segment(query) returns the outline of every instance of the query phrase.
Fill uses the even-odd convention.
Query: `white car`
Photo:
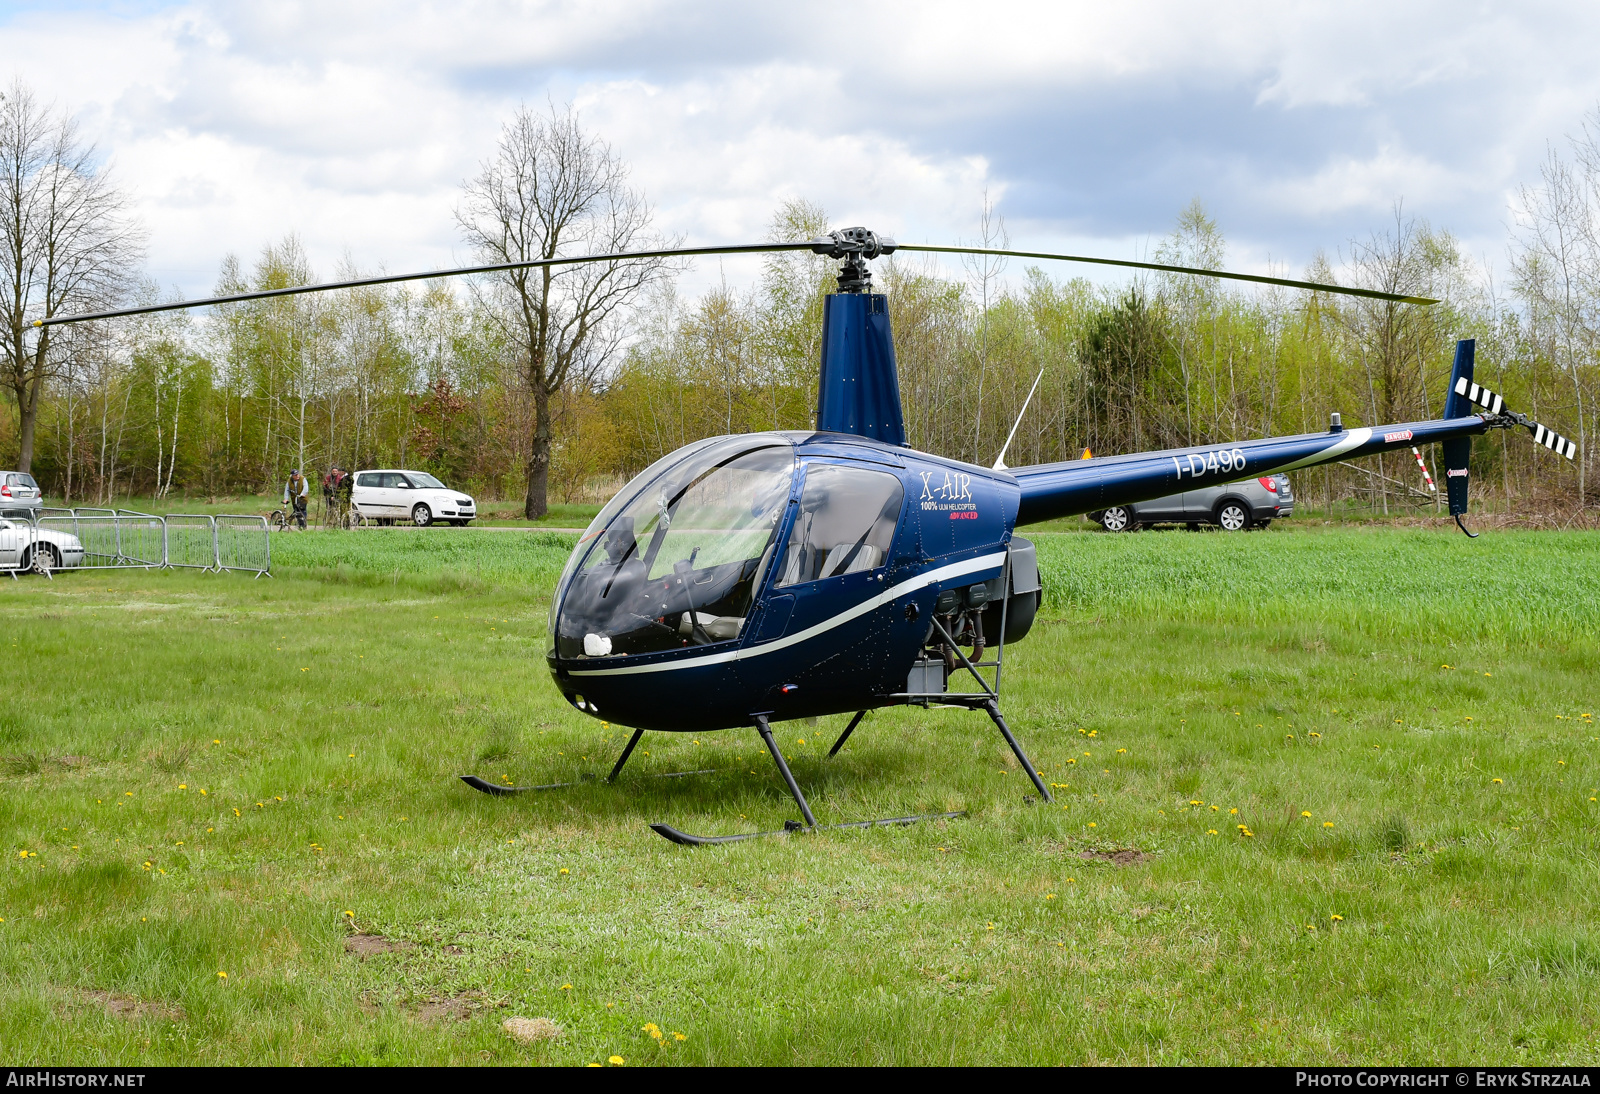
[[[0,507],[36,510],[43,506],[42,491],[31,475],[20,472],[0,472]]]
[[[36,529],[26,521],[0,518],[0,571],[29,569],[50,570],[77,567],[83,563],[84,549],[78,537],[69,533],[48,529]]]
[[[438,521],[464,527],[478,514],[472,496],[448,488],[429,473],[406,470],[366,470],[355,473],[351,493],[352,506],[366,519],[382,523],[406,520],[419,527],[426,527]]]

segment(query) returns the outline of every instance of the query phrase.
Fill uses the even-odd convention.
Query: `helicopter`
[[[649,258],[807,250],[840,261],[836,292],[825,296],[815,429],[705,437],[665,456],[628,481],[581,534],[550,597],[545,658],[554,685],[575,712],[634,730],[605,781],[615,783],[645,733],[755,730],[801,813],[778,831],[705,836],[656,822],[650,828],[680,845],[717,844],[792,832],[908,823],[960,814],[923,814],[820,826],[772,733],[773,722],[854,713],[827,755],[834,758],[871,710],[908,705],[964,708],[987,715],[1045,803],[1054,798],[1000,709],[1005,646],[1026,639],[1042,602],[1035,545],[1017,532],[1027,525],[1216,485],[1434,443],[1443,446],[1449,512],[1466,535],[1471,439],[1492,429],[1525,428],[1542,447],[1573,461],[1576,444],[1504,405],[1503,397],[1473,382],[1475,341],[1458,341],[1442,419],[1346,428],[1335,412],[1327,431],[1007,468],[1003,458],[1017,427],[990,468],[917,450],[907,443],[887,296],[872,292],[870,262],[899,250],[1083,262],[1262,283],[1427,306],[1437,300],[1360,288],[1153,263],[1006,249],[906,245],[857,226],[804,242],[649,250],[537,260],[330,282],[38,320],[42,326],[360,286],[543,266]],[[463,774],[466,785],[498,797],[577,785],[509,786]]]

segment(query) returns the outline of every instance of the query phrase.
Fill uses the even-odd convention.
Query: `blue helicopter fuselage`
[[[1013,475],[845,434],[770,433],[715,439],[686,447],[632,481],[584,535],[555,595],[548,662],[560,690],[577,709],[609,721],[650,730],[699,731],[748,725],[758,712],[775,720],[838,713],[885,705],[900,691],[929,631],[935,601],[942,590],[992,582],[1001,577],[1022,494]],[[792,452],[792,475],[767,541],[742,552],[762,561],[737,616],[716,615],[708,633],[682,620],[703,605],[693,602],[698,583],[716,595],[718,562],[673,570],[685,560],[657,558],[639,588],[626,591],[646,607],[629,613],[630,621],[647,612],[660,646],[633,652],[583,650],[580,620],[584,582],[615,597],[621,581],[606,582],[615,566],[609,558],[585,567],[585,561],[605,550],[606,520],[624,512],[682,467],[718,444],[734,450]],[[806,550],[806,485],[852,477],[871,483],[874,476],[892,476],[899,486],[892,533],[874,563],[796,573],[790,561]],[[855,542],[857,524],[844,523],[839,545],[822,540],[822,554]]]

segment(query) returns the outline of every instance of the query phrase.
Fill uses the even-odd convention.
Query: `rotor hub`
[[[894,252],[897,245],[892,238],[880,235],[864,227],[853,227],[848,229],[836,230],[810,242],[812,252],[841,260],[843,264],[837,278],[840,293],[863,293],[871,290],[871,273],[867,263],[871,260]]]

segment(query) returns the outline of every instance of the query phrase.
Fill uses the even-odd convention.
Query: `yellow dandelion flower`
[[[345,910],[343,914],[347,917],[353,918],[353,910]]]
[[[1334,828],[1334,823],[1330,821],[1326,822],[1323,822],[1322,827],[1327,828]]]
[[[1492,779],[1492,784],[1503,784],[1503,779],[1499,778]]]
[[[987,930],[994,930],[994,925],[992,922],[987,924]]]
[[[558,872],[562,875],[566,875],[570,873],[569,869],[563,868]]]
[[[1310,931],[1314,931],[1317,929],[1315,925],[1311,924],[1306,924],[1305,928]]]
[[[570,982],[565,984],[563,984],[560,990],[572,990],[573,986]]]
[[[608,1060],[609,1063],[614,1066],[622,1066],[625,1062],[623,1057],[616,1055],[611,1055]]]
[[[222,743],[220,739],[213,739],[212,743],[218,745]]]
[[[179,784],[178,789],[181,790],[187,790],[187,784]]]
[[[228,974],[224,971],[219,970],[217,974],[218,978],[226,980]]]
[[[1229,808],[1230,815],[1237,815],[1239,811],[1237,808]]]
[[[800,745],[804,745],[806,743],[804,739],[802,738],[803,739],[798,739],[797,743]]]
[[[1097,827],[1097,823],[1095,822],[1089,822],[1088,826],[1091,827]]]
[[[1210,835],[1215,835],[1219,834],[1218,830],[1212,829],[1208,829],[1207,834]]]
[[[1193,799],[1189,800],[1189,804],[1193,807],[1204,803],[1202,800]]]
[[[1125,754],[1129,751],[1125,748],[1120,748],[1116,750],[1118,754]]]
[[[1216,812],[1220,810],[1220,806],[1215,805],[1210,806],[1211,811]]]
[[[1300,817],[1310,819],[1313,815],[1308,811],[1301,811]]]
[[[679,1042],[686,1041],[686,1035],[680,1032],[675,1031],[672,1035],[675,1040]]]
[[[1053,900],[1056,894],[1052,893],[1046,893],[1045,899],[1049,900]]]
[[[1335,914],[1330,915],[1330,921],[1335,922],[1342,922],[1344,919],[1343,915]]]

